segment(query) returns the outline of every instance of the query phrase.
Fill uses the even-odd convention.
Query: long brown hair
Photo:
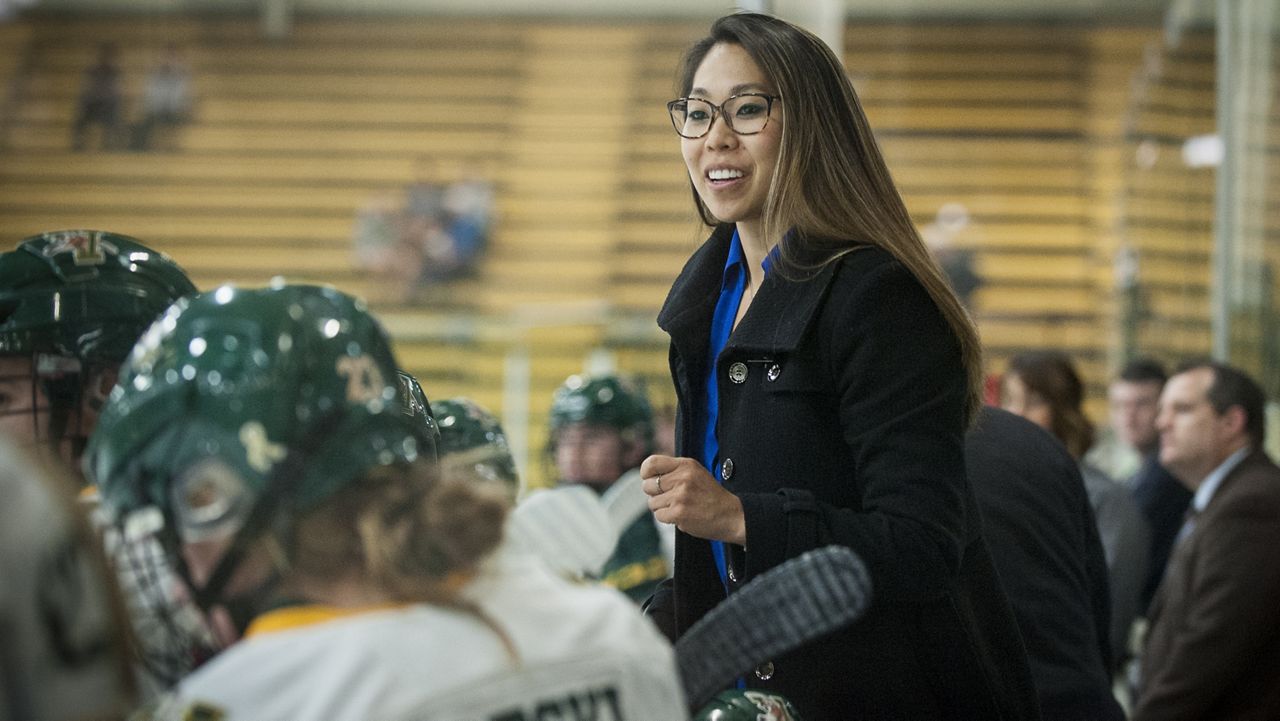
[[[677,92],[682,98],[690,93],[695,73],[712,47],[724,43],[738,45],[749,54],[773,84],[782,101],[784,120],[777,163],[762,215],[765,238],[781,238],[789,228],[797,231],[781,243],[782,271],[801,272],[817,269],[800,261],[793,243],[802,244],[808,258],[816,252],[820,267],[859,247],[875,246],[886,250],[918,279],[942,313],[958,341],[967,376],[966,418],[972,420],[981,404],[982,380],[981,349],[977,331],[917,232],[888,171],[854,89],[837,57],[821,39],[794,25],[763,14],[739,13],[722,17],[713,23],[708,35],[688,49],[681,66]],[[693,187],[694,201],[702,221],[711,227],[718,224]]]
[[[1094,439],[1094,427],[1083,411],[1084,386],[1069,357],[1059,351],[1030,351],[1021,353],[1010,359],[1006,373],[1017,377],[1029,391],[1039,395],[1049,407],[1051,416],[1051,431],[1067,448],[1073,457],[1079,459],[1090,449]]]

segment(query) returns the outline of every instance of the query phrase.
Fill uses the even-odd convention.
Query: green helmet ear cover
[[[139,336],[162,311],[178,298],[194,294],[197,290],[180,267],[167,256],[144,246],[133,237],[97,230],[51,231],[23,240],[15,250],[0,254],[0,354],[46,353],[76,358],[80,361],[116,365],[123,360]]]
[[[264,493],[279,493],[272,480],[283,460],[293,457],[287,498],[271,499],[299,512],[312,508],[375,466],[406,462],[434,454],[434,439],[402,412],[396,364],[385,332],[359,301],[330,288],[296,285],[249,291],[227,286],[175,305],[147,331],[125,364],[85,455],[86,474],[98,483],[103,504],[121,514],[154,504],[171,516],[174,490],[185,475],[206,464],[219,465],[241,484],[254,505],[262,503]]]

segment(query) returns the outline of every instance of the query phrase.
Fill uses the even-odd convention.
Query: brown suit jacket
[[[1262,451],[1254,451],[1225,478],[1205,510],[1199,514],[1193,531],[1176,546],[1149,613],[1151,627],[1142,663],[1143,674],[1132,721],[1155,721],[1164,719],[1245,720],[1273,721],[1280,716],[1280,470]]]

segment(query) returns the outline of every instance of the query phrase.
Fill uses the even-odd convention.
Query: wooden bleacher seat
[[[504,355],[521,343],[532,353],[530,449],[541,449],[551,389],[582,364],[585,347],[603,343],[614,350],[620,367],[653,379],[657,396],[670,399],[661,333],[617,331],[629,323],[605,322],[606,329],[539,329],[517,339],[499,336],[526,303],[552,309],[602,304],[623,319],[653,319],[679,269],[707,235],[694,214],[680,148],[664,112],[682,50],[706,29],[699,22],[577,23],[452,18],[300,18],[287,42],[264,42],[253,19],[165,16],[152,19],[47,17],[24,24],[35,51],[0,145],[0,232],[12,240],[51,227],[98,226],[129,233],[172,254],[205,286],[228,280],[260,285],[276,275],[334,285],[369,298],[390,323],[404,365],[427,379],[431,396],[468,394],[501,413]],[[1181,167],[1178,146],[1186,134],[1212,131],[1212,40],[1190,32],[1180,48],[1162,51],[1162,67],[1137,98],[1129,89],[1147,43],[1159,41],[1160,29],[1004,22],[966,24],[876,21],[851,23],[845,37],[846,63],[912,218],[922,228],[950,201],[965,205],[971,221],[955,243],[973,252],[985,284],[973,298],[992,373],[1019,349],[1066,348],[1083,367],[1095,412],[1108,369],[1118,304],[1110,262],[1122,243],[1138,249],[1149,317],[1144,339],[1169,356],[1205,341],[1208,243],[1214,188],[1211,173]],[[497,227],[479,272],[412,307],[350,262],[355,211],[375,193],[395,192],[414,177],[417,156],[432,155],[447,176],[476,161],[486,164],[497,187]],[[127,103],[136,107],[144,73],[166,42],[178,42],[192,67],[198,100],[193,124],[181,130],[176,154],[70,153],[67,148],[80,74],[104,36],[121,43]],[[1135,167],[1135,147],[1145,140],[1157,143],[1161,157],[1151,168]],[[484,331],[458,334],[459,319],[479,319]],[[0,81],[14,66],[12,58],[0,58]],[[647,105],[642,116],[622,99]],[[584,87],[599,101],[583,104]]]

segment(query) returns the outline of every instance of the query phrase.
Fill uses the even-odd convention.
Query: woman
[[[962,437],[979,403],[979,348],[975,331],[923,245],[893,185],[851,85],[834,54],[814,35],[769,16],[742,13],[721,18],[687,54],[671,111],[701,217],[714,231],[676,280],[658,320],[671,337],[671,368],[678,395],[678,457],[654,455],[641,468],[654,516],[679,528],[673,583],[650,602],[650,611],[669,634],[678,636],[729,593],[763,571],[815,547],[838,542],[857,551],[870,569],[876,600],[866,616],[849,628],[759,666],[744,684],[787,696],[806,719],[897,718],[1029,718],[1037,713],[1024,651],[980,534],[977,512],[965,478]]]
[[[1126,660],[1130,626],[1142,611],[1140,599],[1149,561],[1150,527],[1130,492],[1083,459],[1094,441],[1094,427],[1083,411],[1084,386],[1069,357],[1057,351],[1032,351],[1013,356],[1001,381],[1001,404],[1004,409],[1027,418],[1049,432],[1064,444],[1079,466],[1106,557],[1111,605],[1108,659],[1113,671]]]
[[[358,302],[331,289],[288,286],[252,291],[225,288],[176,306],[140,342],[95,431],[87,458],[107,509],[114,510],[129,530],[149,514],[164,519],[160,531],[169,564],[206,614],[223,650],[181,682],[157,712],[157,718],[344,720],[431,718],[525,718],[567,715],[566,709],[630,718],[684,718],[671,649],[625,598],[607,589],[569,586],[534,563],[500,547],[509,503],[504,490],[467,478],[442,478],[436,469],[432,425],[404,413],[395,363],[385,334]]]

